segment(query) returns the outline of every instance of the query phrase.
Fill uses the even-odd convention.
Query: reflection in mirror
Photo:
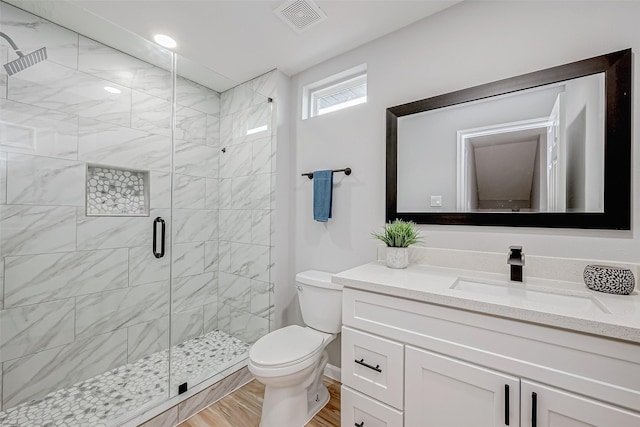
[[[604,72],[591,75],[509,94],[405,116],[398,118],[398,211],[405,212],[443,211],[472,212],[604,212],[604,117],[605,89]]]
[[[387,109],[386,186],[386,220],[403,219],[425,224],[551,227],[630,230],[631,206],[631,50],[627,49],[591,58],[399,105]]]

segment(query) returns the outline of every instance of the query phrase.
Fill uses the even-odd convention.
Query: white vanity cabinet
[[[637,343],[613,339],[501,317],[345,287],[343,297],[342,377],[343,385],[342,426],[385,427],[467,427],[499,426],[572,427],[590,426],[609,427],[640,427],[640,347]],[[535,425],[532,421],[535,406]]]
[[[415,426],[519,426],[520,415],[519,408],[520,385],[519,378],[407,345],[406,352],[405,393],[406,397],[405,412],[405,426]]]

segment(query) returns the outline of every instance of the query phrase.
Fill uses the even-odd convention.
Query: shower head
[[[0,32],[0,37],[4,38],[8,42],[19,57],[19,58],[4,65],[4,67],[8,74],[10,76],[29,67],[47,59],[46,47],[41,48],[25,55],[18,47],[12,39],[4,33]]]
[[[47,57],[46,47],[44,47],[25,55],[17,51],[19,58],[4,65],[5,71],[6,69],[8,75],[10,76],[27,68],[39,62],[44,61]]]

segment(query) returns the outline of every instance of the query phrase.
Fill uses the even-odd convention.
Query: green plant
[[[407,247],[421,241],[419,231],[415,229],[415,223],[408,221],[396,220],[384,225],[382,233],[372,233],[373,237],[383,242],[389,247]]]

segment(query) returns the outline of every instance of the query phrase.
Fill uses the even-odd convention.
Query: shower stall
[[[215,381],[245,366],[250,345],[270,330],[272,311],[271,251],[274,215],[275,102],[269,74],[220,93],[206,86],[222,77],[134,35],[127,35],[139,56],[130,55],[0,1],[0,273],[0,425],[23,426],[58,425],[115,426],[202,383]]]

